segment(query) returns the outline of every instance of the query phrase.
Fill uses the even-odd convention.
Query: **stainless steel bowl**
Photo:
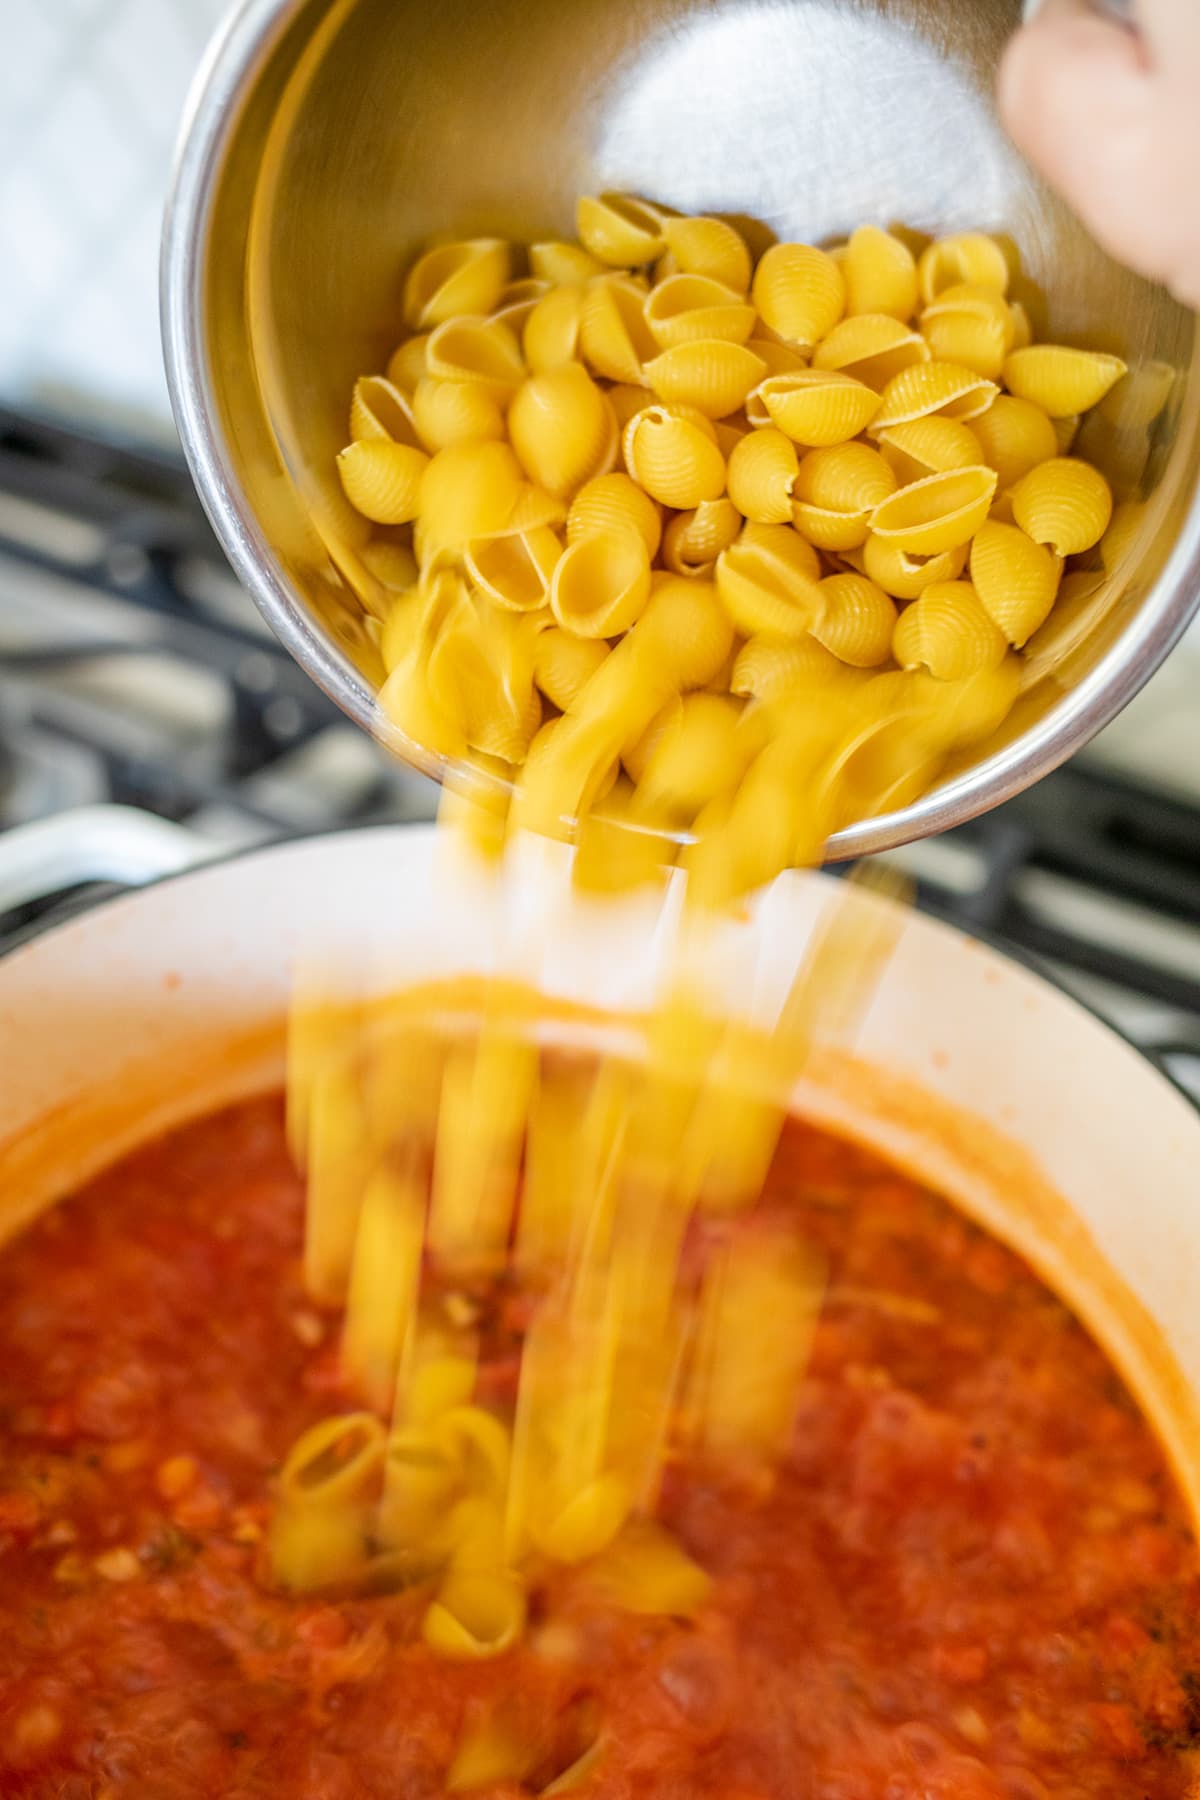
[[[838,833],[832,853],[846,857],[899,844],[975,816],[1053,769],[1117,713],[1173,647],[1200,601],[1200,509],[1197,498],[1199,386],[1194,315],[1106,258],[1010,147],[993,112],[992,84],[1003,44],[1020,19],[1020,0],[484,0],[244,0],[210,50],[189,105],[165,230],[161,290],[167,366],[179,431],[204,503],[232,562],[280,638],[348,714],[430,775],[445,770],[382,718],[375,700],[381,668],[357,599],[366,526],[344,503],[334,471],[354,378],[380,368],[400,335],[399,278],[412,251],[431,233],[506,233],[518,239],[570,230],[576,194],[606,188],[637,190],[681,208],[738,214],[781,236],[822,242],[870,219],[930,232],[985,227],[1017,241],[1042,331],[1120,354],[1171,391],[1164,410],[1149,427],[1134,406],[1089,421],[1086,452],[1107,467],[1121,496],[1148,499],[1133,548],[1095,594],[1073,607],[1058,656],[1043,656],[1004,731],[918,803]]]

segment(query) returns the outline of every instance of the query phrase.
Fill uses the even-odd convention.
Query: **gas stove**
[[[137,807],[182,827],[215,852],[348,825],[429,820],[436,812],[437,790],[350,726],[278,646],[227,569],[177,455],[82,434],[0,409],[0,828],[106,802]],[[1200,1098],[1200,685],[1194,659],[1167,670],[1090,752],[986,818],[895,854],[927,910],[1028,957],[1121,1029]],[[101,892],[93,885],[0,914],[0,947],[41,913],[59,914]]]

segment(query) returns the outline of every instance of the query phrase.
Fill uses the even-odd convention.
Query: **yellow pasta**
[[[1054,424],[1043,410],[1030,401],[1001,393],[987,411],[973,422],[972,429],[982,453],[982,461],[997,471],[1001,491],[1010,488],[1035,466],[1059,454]]]
[[[663,505],[686,511],[722,496],[726,480],[725,462],[718,447],[712,422],[694,410],[680,406],[650,405],[634,416],[625,428],[622,447],[628,473],[652,498]]]
[[[1091,465],[1075,458],[1056,458],[1039,464],[1012,489],[1013,514],[1017,525],[1038,544],[1047,545],[1062,557],[1083,553],[1098,544],[1109,526],[1113,509],[1113,495],[1103,475]]]
[[[937,240],[922,253],[918,266],[921,297],[926,307],[948,288],[968,284],[992,288],[1002,295],[1007,292],[1010,278],[1008,263],[1003,251],[994,239],[979,233],[966,233]]]
[[[910,555],[933,556],[968,543],[985,520],[998,484],[995,471],[979,467],[930,476],[896,492],[877,506],[871,518],[871,533],[875,538],[889,541]]]
[[[384,541],[366,545],[361,554],[364,563],[372,575],[385,587],[395,592],[402,592],[413,587],[418,579],[418,566],[413,552],[405,545]]]
[[[692,511],[678,513],[669,523],[663,536],[662,559],[665,567],[674,573],[687,576],[710,575],[719,555],[734,542],[743,525],[742,515],[728,498],[704,502]]]
[[[971,578],[982,605],[1013,648],[1021,648],[1048,617],[1056,597],[1062,573],[1062,561],[1056,554],[1035,543],[1016,526],[990,520],[977,534],[971,552]]]
[[[432,452],[475,439],[501,439],[505,434],[504,416],[494,391],[485,384],[468,381],[449,381],[425,376],[417,385],[412,398],[412,418],[423,447]]]
[[[575,362],[528,377],[518,390],[509,409],[508,422],[512,446],[529,479],[555,497],[569,496],[590,479],[610,468],[615,455],[618,435],[615,420],[603,394],[580,363]]]
[[[961,421],[971,421],[987,411],[998,393],[996,384],[981,377],[974,371],[955,364],[931,361],[913,366],[894,377],[885,388],[870,425],[876,434],[892,427],[934,415]]]
[[[1053,420],[1058,455],[1067,455],[1073,446],[1082,422],[1080,414],[1071,414]]]
[[[862,382],[841,373],[810,370],[768,376],[756,390],[772,423],[794,441],[808,447],[827,447],[847,442],[858,435],[874,418],[880,406],[880,397]]]
[[[838,446],[811,450],[801,461],[794,486],[795,500],[832,511],[855,515],[872,511],[897,490],[895,474],[879,451],[865,444],[849,443]]]
[[[538,374],[576,360],[580,353],[580,335],[585,293],[583,284],[564,283],[553,287],[535,304],[524,323],[522,341],[525,359],[531,371]]]
[[[630,276],[610,275],[589,282],[583,302],[579,336],[581,355],[596,374],[618,382],[644,384],[643,365],[657,354],[658,346],[643,314],[644,288]]]
[[[842,316],[845,305],[845,284],[841,271],[831,257],[819,249],[799,244],[777,244],[768,249],[760,260],[752,282],[752,300],[764,323],[788,343],[810,349],[829,333]]]
[[[970,582],[933,583],[904,611],[896,624],[891,649],[902,669],[926,668],[937,680],[956,681],[1001,664],[1008,649],[1007,639],[982,604]]]
[[[586,638],[609,638],[627,631],[640,614],[650,593],[650,563],[644,538],[633,526],[618,524],[577,537],[556,563],[550,589],[550,607],[561,628]]]
[[[645,760],[638,783],[635,807],[638,815],[674,830],[690,825],[702,808],[718,795],[733,790],[748,765],[750,750],[740,726],[741,707],[731,698],[696,692],[683,699],[673,730],[663,733]]]
[[[955,580],[967,561],[968,546],[964,544],[934,556],[914,556],[901,549],[896,542],[870,533],[861,551],[863,571],[895,598],[901,600],[914,600],[932,582]]]
[[[386,370],[386,377],[392,384],[408,394],[412,393],[418,382],[427,372],[427,352],[429,333],[413,335],[399,345],[389,360]]]
[[[731,673],[730,690],[733,694],[768,702],[803,688],[827,688],[845,674],[842,663],[811,636],[784,639],[768,636],[751,636],[739,650]]]
[[[740,233],[723,220],[702,216],[669,216],[660,221],[672,272],[707,277],[743,295],[749,289],[752,264],[749,250]]]
[[[800,467],[796,449],[790,439],[777,429],[766,428],[746,433],[734,447],[728,459],[727,480],[729,497],[735,507],[747,518],[763,524],[783,524],[791,521],[793,485]]]
[[[508,246],[499,239],[483,238],[438,246],[428,251],[412,266],[404,288],[404,310],[407,324],[422,331],[465,315],[487,315],[497,303],[510,276],[510,254]]]
[[[601,640],[583,638],[553,626],[539,634],[534,647],[534,675],[539,688],[551,702],[565,712],[575,704],[587,681],[609,654],[608,646]]]
[[[1155,423],[1168,405],[1179,379],[1178,373],[1173,365],[1158,360],[1133,367],[1109,392],[1099,406],[1099,414],[1107,424],[1120,431],[1146,430]]]
[[[552,284],[536,277],[524,277],[507,282],[490,316],[505,322],[518,336],[522,335],[529,317],[537,304],[550,290]]]
[[[576,224],[579,237],[586,250],[603,264],[632,269],[652,261],[665,249],[662,215],[655,209],[634,197],[605,192],[598,197],[582,197],[576,207]]]
[[[414,419],[413,407],[406,393],[385,377],[369,376],[358,379],[353,390],[349,420],[349,435],[352,442],[375,439],[422,447],[422,440]]]
[[[921,334],[886,313],[856,313],[839,323],[815,349],[812,361],[813,368],[846,372],[879,392],[896,374],[915,364],[930,361],[930,348]]]
[[[744,299],[744,288],[739,292],[709,277],[680,273],[657,282],[645,297],[643,304],[644,317],[655,342],[661,350],[698,339],[720,339],[744,345],[758,322],[755,311]]]
[[[1103,567],[1106,573],[1110,574],[1122,564],[1136,542],[1146,517],[1146,506],[1144,502],[1125,502],[1114,509],[1111,522],[1101,541],[1100,550]]]
[[[563,550],[558,538],[550,527],[542,526],[526,532],[511,533],[473,540],[467,544],[464,562],[465,570],[472,584],[494,604],[506,610],[517,612],[532,612],[546,604],[551,578]]]
[[[421,496],[423,480],[430,465],[430,458],[421,450],[383,438],[364,438],[350,445],[338,455],[337,468],[343,489],[352,506],[365,517],[379,524],[395,525],[411,522],[422,508]]]
[[[525,371],[520,343],[515,332],[501,320],[452,318],[431,332],[426,350],[426,373],[441,379],[482,383],[493,389],[499,397],[506,398],[517,388]]]
[[[716,560],[716,586],[722,604],[737,631],[747,637],[763,632],[781,638],[796,637],[810,631],[822,611],[819,561],[811,547],[790,527],[748,524],[737,541]]]
[[[1060,419],[1087,411],[1103,399],[1127,371],[1127,365],[1117,357],[1079,349],[1045,344],[1029,346],[1013,352],[1004,364],[1003,379],[1011,394],[1034,403],[1053,419]]]
[[[641,780],[650,759],[663,739],[677,731],[682,719],[682,697],[675,692],[651,719],[641,734],[632,742],[625,745],[622,752],[622,764],[635,784]]]
[[[913,317],[918,302],[918,280],[916,264],[911,252],[901,239],[874,226],[864,226],[854,232],[847,243],[841,263],[846,291],[846,311],[848,315],[884,314],[906,323]]]
[[[450,446],[428,460],[420,484],[419,512],[432,546],[457,546],[502,530],[522,493],[521,468],[508,444],[483,441]]]
[[[630,419],[652,402],[653,398],[648,389],[639,383],[617,383],[608,388],[607,397],[618,424],[619,429],[623,432]]]
[[[997,307],[992,311],[968,304],[950,305],[945,299],[924,312],[921,319],[921,334],[934,359],[968,368],[987,379],[998,380],[1016,335],[1008,306],[996,295]],[[963,293],[962,289],[951,289],[949,293]]]
[[[944,473],[985,463],[995,466],[983,452],[979,418],[970,426],[936,414],[880,431],[878,438],[880,453],[893,471],[899,485],[907,485],[935,473]],[[998,401],[982,418],[989,419]]]
[[[545,241],[532,244],[529,250],[529,262],[532,276],[555,284],[572,283],[583,283],[605,272],[606,265],[578,244],[561,241]]]
[[[827,577],[818,584],[823,599],[821,612],[811,631],[813,639],[842,662],[856,668],[873,668],[886,661],[889,657],[896,620],[896,607],[885,591],[864,575],[847,572]]]
[[[653,576],[651,598],[638,628],[635,649],[638,659],[652,658],[677,690],[705,687],[724,665],[732,647],[733,632],[712,582],[665,574]]]
[[[567,542],[572,545],[579,537],[623,525],[631,525],[645,541],[649,558],[653,560],[658,552],[662,536],[661,508],[627,474],[612,472],[595,478],[578,491],[567,514]]]
[[[751,390],[766,374],[765,364],[748,348],[719,338],[685,341],[661,353],[644,365],[645,379],[660,399],[667,403],[691,407],[713,420],[739,410]]]

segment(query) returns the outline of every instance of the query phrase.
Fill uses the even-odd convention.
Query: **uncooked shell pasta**
[[[652,878],[674,832],[713,836],[686,858],[696,893],[729,895],[795,857],[818,855],[827,831],[913,799],[1004,722],[1023,683],[1029,640],[1039,682],[1053,658],[1055,603],[1125,563],[1142,512],[1136,484],[1121,474],[1117,515],[1108,479],[1086,457],[1135,427],[1141,443],[1170,395],[1171,371],[1155,364],[1130,372],[1116,355],[1035,340],[1013,247],[977,231],[932,241],[866,224],[832,247],[779,241],[756,260],[737,224],[607,192],[578,202],[579,243],[546,237],[523,252],[489,237],[436,245],[415,261],[402,292],[408,336],[349,393],[348,443],[336,462],[344,498],[366,521],[347,572],[368,611],[367,636],[387,674],[380,707],[408,737],[514,787],[514,820],[561,834],[603,803],[608,822],[589,827],[582,863],[593,888]],[[637,827],[637,854],[619,853],[625,827]]]

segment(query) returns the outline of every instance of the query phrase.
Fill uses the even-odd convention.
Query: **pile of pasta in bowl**
[[[681,846],[697,893],[717,902],[820,855],[832,831],[918,799],[949,764],[1000,729],[1022,691],[1025,651],[1052,614],[1068,567],[1123,531],[1105,475],[1070,450],[1081,419],[1127,376],[1117,356],[1036,341],[1007,247],[980,232],[924,244],[867,224],[832,249],[775,242],[757,260],[732,224],[607,194],[578,202],[578,242],[533,243],[521,274],[511,246],[490,238],[435,245],[409,270],[402,303],[409,334],[381,373],[356,383],[339,474],[347,500],[377,529],[360,556],[386,677],[380,706],[407,737],[449,762],[481,769],[521,825],[563,835],[602,836],[605,853],[589,860],[606,882],[635,879]]]

